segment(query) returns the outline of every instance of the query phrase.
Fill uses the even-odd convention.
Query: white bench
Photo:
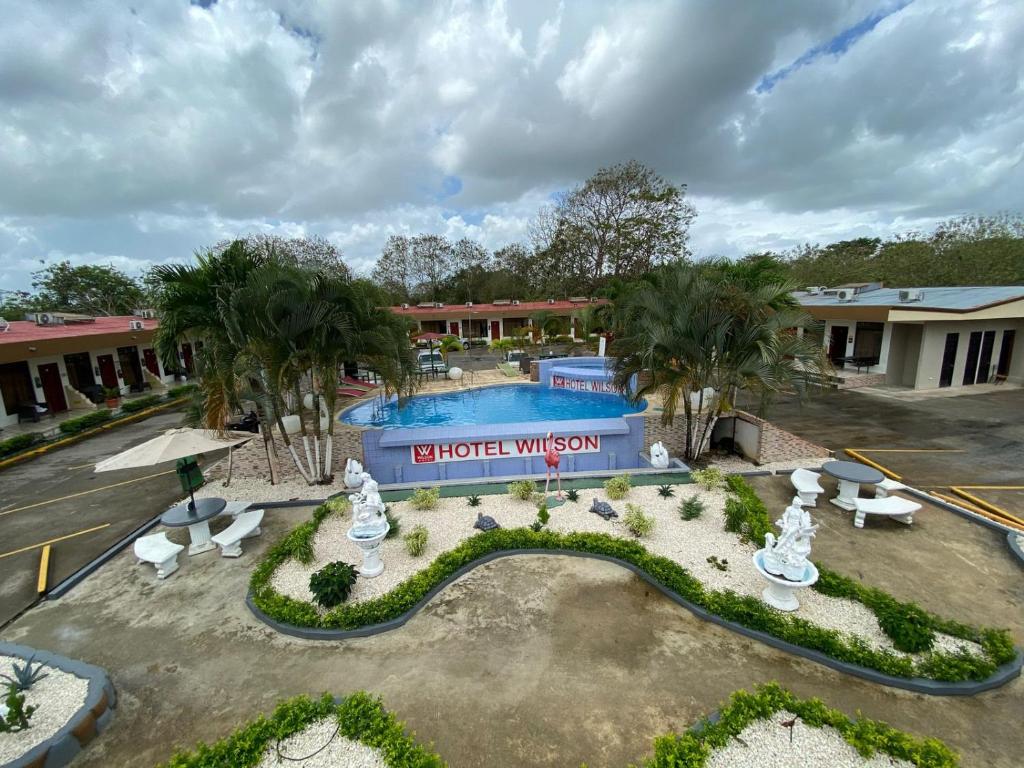
[[[856,514],[854,520],[854,526],[862,529],[867,515],[876,515],[887,516],[896,521],[909,525],[913,523],[913,514],[921,509],[921,504],[896,496],[881,498],[859,498],[855,499]]]
[[[907,488],[904,484],[892,479],[886,478],[875,485],[875,498],[887,498],[891,493]]]
[[[222,557],[239,557],[242,553],[240,542],[243,538],[260,534],[259,526],[264,515],[264,509],[241,512],[236,516],[234,522],[227,528],[210,539],[221,548]]]
[[[176,544],[167,539],[166,533],[162,532],[141,537],[135,540],[133,550],[139,564],[146,562],[155,565],[157,578],[162,579],[166,578],[178,570],[177,555],[184,549],[183,545]]]
[[[791,483],[796,490],[801,501],[808,506],[815,507],[818,495],[824,492],[818,481],[820,478],[820,474],[801,468],[793,471],[790,476]]]

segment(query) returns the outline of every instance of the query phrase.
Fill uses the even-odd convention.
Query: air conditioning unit
[[[921,289],[901,289],[899,292],[899,302],[904,303],[917,302],[922,300],[924,296],[924,291]]]
[[[35,317],[36,323],[39,325],[58,325],[64,323],[64,317],[48,313],[37,313]]]
[[[139,331],[144,329],[144,324],[142,320],[129,320],[129,329],[133,331]]]
[[[555,303],[555,299],[553,298],[548,298],[547,301],[548,304],[553,304]]]
[[[465,304],[466,307],[471,307],[473,306],[473,302],[471,301],[467,301]]]
[[[515,299],[511,301],[512,306],[513,305],[520,305],[521,301],[517,299]]]
[[[825,286],[809,286],[805,288],[807,294],[814,295],[819,295],[825,290]]]
[[[854,289],[843,288],[845,289],[837,289],[836,294],[837,300],[844,303],[853,302],[856,294]]]
[[[402,309],[407,309],[409,308],[409,304],[407,303],[402,303],[401,306]]]
[[[4,318],[0,316],[0,332],[5,332],[9,331],[10,327],[10,323]]]
[[[436,302],[432,305],[436,308],[442,308],[446,305],[442,302]]]

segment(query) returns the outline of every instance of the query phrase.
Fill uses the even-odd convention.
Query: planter
[[[111,409],[115,409],[119,406],[120,402],[119,398],[107,398],[105,401],[106,406]]]

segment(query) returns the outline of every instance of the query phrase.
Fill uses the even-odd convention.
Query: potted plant
[[[119,388],[104,388],[105,402],[108,408],[116,408],[119,404],[121,394]]]

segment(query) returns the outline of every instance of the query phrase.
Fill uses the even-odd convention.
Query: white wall
[[[1021,360],[1024,355],[1024,344],[1021,339],[1024,334],[1024,321],[988,320],[962,322],[951,321],[943,322],[929,322],[925,324],[915,387],[921,389],[938,388],[946,337],[947,333],[959,333],[959,338],[951,387],[962,387],[971,332],[996,330],[991,363],[994,367],[998,363],[1004,329],[1016,330],[1015,346],[1009,380],[1015,383],[1024,383],[1024,365]]]
[[[833,326],[847,327],[847,342],[845,356],[852,356],[854,352],[857,329],[857,320],[826,320],[822,343],[824,350],[828,352],[831,340],[831,330]],[[886,373],[892,332],[892,323],[886,322],[883,325],[883,332],[879,356],[879,363],[866,369],[861,368],[862,372],[871,373]]]

